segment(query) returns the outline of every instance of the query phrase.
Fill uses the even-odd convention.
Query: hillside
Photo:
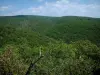
[[[100,35],[99,36],[100,32],[100,19],[99,18],[95,18],[81,17],[76,17],[70,16],[68,17],[62,17],[57,21],[55,26],[48,31],[47,34],[49,36],[59,40],[60,39],[68,43],[72,42],[70,41],[85,40],[89,40],[97,44],[97,43],[100,44],[100,39],[99,41]]]
[[[44,57],[37,62],[36,62],[30,71],[30,74],[28,75],[93,75],[96,71],[96,70],[100,69],[100,23],[100,19],[98,18],[82,17],[78,16],[74,16],[54,17],[40,16],[26,15],[20,15],[16,16],[0,16],[0,75],[25,75],[31,63],[35,62],[41,55]]]
[[[54,25],[54,21],[52,20],[55,19],[51,17],[37,16],[29,16],[19,15],[17,16],[10,16],[4,17],[0,17],[0,22],[1,20],[0,26],[3,25],[10,26],[8,25],[18,28],[29,28],[34,31],[36,31],[40,33],[42,32],[42,33],[46,31],[47,29],[48,31],[48,28],[52,27]]]
[[[56,17],[52,17],[40,16],[35,16],[29,15],[31,16],[27,15],[25,16],[23,15],[20,15],[16,16],[12,16],[4,17],[0,17],[0,27],[1,25],[5,26],[3,25],[14,27],[18,29],[29,29],[33,31],[38,32],[38,33],[46,35],[52,38],[65,41],[66,43],[70,43],[71,41],[75,42],[74,41],[82,40],[86,39],[84,40],[89,40],[93,42],[94,43],[99,44],[100,42],[100,34],[99,36],[100,32],[100,19],[98,18],[83,17],[73,16]]]
[[[51,42],[55,42],[55,40],[48,37],[40,34],[32,31],[33,30],[25,29],[17,29],[13,27],[9,26],[0,26],[0,47],[1,47],[6,44],[12,44],[19,45],[26,44],[32,47],[37,46],[43,45],[47,45],[47,43]]]

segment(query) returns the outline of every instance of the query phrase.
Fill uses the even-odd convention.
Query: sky
[[[54,16],[58,17],[63,16],[82,16],[93,17],[100,18],[100,0],[0,0],[0,16],[7,16],[22,15],[35,15],[50,16]]]

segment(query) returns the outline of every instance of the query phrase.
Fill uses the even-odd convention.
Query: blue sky
[[[0,16],[5,16],[20,15],[36,15],[51,16],[85,16],[92,17],[96,17],[100,18],[100,0],[0,0]]]

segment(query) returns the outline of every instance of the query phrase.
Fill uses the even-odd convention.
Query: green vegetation
[[[11,74],[16,75],[25,75],[31,62],[33,61],[34,62],[39,56],[40,50],[44,57],[36,63],[33,70],[31,70],[31,74],[30,75],[75,75],[93,75],[93,72],[98,69],[100,68],[100,34],[100,20],[99,18],[79,17],[75,16],[57,17],[34,16],[28,16],[20,15],[18,16],[0,17],[0,75],[7,75]]]
[[[47,35],[50,37],[52,37],[56,39],[60,40],[60,39],[68,43],[70,43],[71,41],[75,42],[73,41],[84,40],[89,40],[93,42],[93,43],[100,44],[100,39],[99,41],[100,35],[99,36],[100,32],[100,19],[89,18],[83,17],[63,17],[59,20],[58,21],[54,27],[47,32]]]

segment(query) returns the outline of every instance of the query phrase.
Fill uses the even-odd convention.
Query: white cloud
[[[6,6],[1,6],[0,9],[0,11],[4,11],[8,9],[8,7]]]
[[[70,0],[59,0],[55,2],[44,2],[46,3],[37,7],[31,7],[27,9],[23,9],[23,10],[17,12],[13,12],[12,15],[16,15],[20,14],[23,15],[27,14],[32,15],[37,15],[52,16],[83,16],[96,17],[100,17],[100,5],[90,4],[81,4],[74,2],[76,3],[70,2]]]
[[[6,6],[0,6],[0,11],[5,11],[12,7],[13,6],[10,5]]]

